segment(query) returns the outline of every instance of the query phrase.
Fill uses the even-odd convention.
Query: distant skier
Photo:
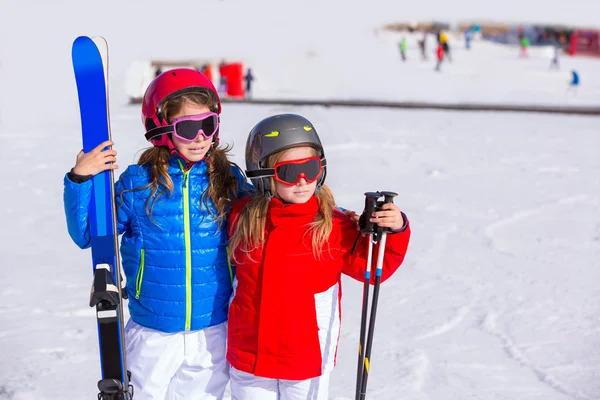
[[[520,43],[520,56],[523,57],[528,57],[528,50],[530,46],[530,42],[528,38],[527,37],[523,35],[521,40]]]
[[[245,94],[246,98],[251,98],[252,96],[252,84],[255,79],[251,68],[248,68],[247,72],[244,78],[245,79],[246,87]]]
[[[578,88],[580,84],[580,78],[578,73],[574,70],[572,70],[571,73],[571,81],[569,82],[569,86],[567,90],[567,92],[572,92],[576,93]]]
[[[444,59],[444,48],[442,44],[440,42],[437,47],[436,53],[437,59],[437,63],[435,69],[435,71],[440,71],[441,65]]]
[[[439,38],[439,42],[442,46],[442,47],[444,54],[444,59],[446,56],[451,63],[452,60],[450,50],[448,34],[445,32],[440,32]]]
[[[423,37],[422,39],[418,41],[419,48],[421,53],[421,57],[424,61],[428,59],[427,52],[426,52],[427,32],[424,32]]]
[[[407,42],[405,37],[403,37],[399,43],[399,48],[402,60],[402,61],[406,61],[406,54],[407,46]]]
[[[553,69],[558,69],[560,68],[559,64],[559,60],[561,49],[559,45],[556,45],[554,48],[554,52],[553,57],[551,61],[550,68]]]
[[[473,34],[473,32],[472,28],[469,27],[465,32],[465,46],[468,51],[471,47],[471,42]]]
[[[211,64],[207,64],[202,67],[202,71],[201,72],[212,82],[214,82],[214,79],[212,70],[212,66]]]
[[[219,93],[226,94],[227,92],[227,65],[225,61],[223,59],[219,65],[219,72],[220,76],[219,85],[218,89]]]

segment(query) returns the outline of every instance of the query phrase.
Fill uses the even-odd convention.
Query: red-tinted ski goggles
[[[170,125],[160,127],[152,129],[146,133],[145,137],[149,141],[156,138],[161,135],[171,133],[182,141],[190,143],[196,141],[201,134],[206,139],[210,139],[218,132],[219,126],[219,115],[213,112],[209,112],[204,114],[185,116],[174,119]]]
[[[309,184],[317,181],[322,174],[325,164],[325,160],[317,156],[312,157],[279,162],[275,164],[273,168],[267,168],[255,171],[247,171],[247,175],[252,178],[273,177],[276,181],[286,185],[292,186],[298,184],[302,178]]]
[[[279,162],[275,164],[273,168],[274,172],[274,179],[278,182],[288,185],[297,185],[303,177],[308,184],[312,183],[316,181],[322,173],[323,169],[321,158],[317,156],[306,158]]]

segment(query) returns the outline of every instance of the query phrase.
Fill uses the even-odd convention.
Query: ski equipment
[[[124,340],[123,301],[126,291],[122,290],[118,239],[114,198],[114,178],[112,169],[96,174],[92,179],[92,193],[89,208],[89,219],[94,280],[90,296],[90,306],[96,308],[102,379],[98,383],[98,400],[128,400],[133,398],[133,389],[129,383],[129,372],[127,372]],[[108,106],[108,49],[105,39],[98,37],[93,39],[82,35],[74,41],[72,48],[72,61],[76,81],[81,119],[83,151],[87,153],[106,141],[111,139]]]
[[[388,228],[382,228],[368,220],[373,213],[380,210],[382,205],[388,203],[393,203],[393,199],[398,193],[383,191],[381,192],[365,192],[365,208],[361,216],[359,224],[361,229],[359,234],[369,234],[368,251],[368,257],[365,272],[361,318],[359,345],[356,389],[355,400],[364,400],[366,396],[367,384],[369,372],[376,316],[381,279]],[[370,276],[372,262],[373,244],[379,242],[376,270],[371,309],[370,316],[367,317]],[[369,319],[368,330],[368,335],[366,335],[367,327],[367,318]],[[383,201],[377,200],[383,196]]]

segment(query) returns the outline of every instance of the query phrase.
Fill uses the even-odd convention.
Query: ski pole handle
[[[384,200],[378,202],[378,209],[379,211],[384,204],[393,203],[393,200],[398,194],[394,192],[386,191],[380,191],[382,192],[378,192],[383,196],[384,196]],[[388,228],[379,228],[378,231],[378,238],[381,239],[383,233],[391,230]]]
[[[378,200],[382,195],[378,192],[365,192],[365,205],[363,213],[361,217],[360,225],[361,229],[361,233],[372,234],[376,232],[376,224],[370,221],[372,214],[377,210],[378,204]]]
[[[387,191],[383,191],[379,192],[384,196],[384,204],[389,203],[393,203],[394,201],[394,197],[398,196],[398,193]]]

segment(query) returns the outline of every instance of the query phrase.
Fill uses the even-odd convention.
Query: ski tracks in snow
[[[415,335],[414,340],[419,341],[448,333],[458,327],[467,317],[478,300],[480,288],[479,284],[473,282],[469,287],[467,298],[469,299],[467,304],[455,307],[451,307],[452,310],[448,316],[446,310],[442,310],[445,315],[440,317],[443,321],[437,323],[422,333]],[[440,260],[440,255],[444,254],[447,243],[450,236],[459,232],[459,226],[456,224],[452,224],[435,233],[431,245],[427,250],[425,255],[419,257],[418,264],[439,265],[443,265],[443,261]],[[443,274],[435,276],[437,281],[445,281],[444,287],[448,287],[449,291],[453,291],[452,284],[457,279],[450,275]],[[425,309],[423,313],[429,313]],[[427,287],[431,282],[429,280]]]
[[[593,398],[586,395],[579,391],[572,390],[564,383],[551,374],[543,368],[535,364],[520,348],[513,338],[499,329],[497,325],[497,315],[493,312],[489,312],[482,316],[480,323],[480,327],[482,331],[498,339],[499,340],[506,355],[511,359],[515,361],[522,366],[531,370],[540,381],[556,391],[575,399],[580,400],[594,400]]]
[[[546,203],[520,210],[506,217],[500,219],[485,226],[483,230],[485,236],[489,241],[490,246],[503,253],[511,253],[499,246],[497,238],[498,232],[512,225],[517,224],[529,218],[537,216],[549,212],[555,213],[555,208],[570,205],[586,203],[597,204],[597,200],[586,194],[580,194],[562,198],[556,201]]]
[[[399,393],[421,393],[425,387],[427,381],[430,377],[432,367],[430,359],[424,350],[420,349],[414,349],[399,353],[394,354],[393,359],[395,365],[397,365],[394,376],[396,377],[399,384],[398,388],[400,389]]]
[[[454,314],[445,322],[431,329],[430,331],[420,335],[415,338],[417,340],[422,340],[441,335],[454,329],[460,325],[465,319],[465,318],[470,312],[472,308],[470,304],[469,306],[463,306],[456,308]]]
[[[5,306],[0,306],[0,318],[5,321],[0,332],[0,342],[5,349],[4,357],[12,362],[0,365],[0,400],[41,400],[60,397],[59,393],[68,391],[68,385],[56,384],[56,371],[89,371],[89,387],[94,387],[94,381],[99,373],[97,369],[98,357],[96,351],[89,351],[97,348],[96,330],[93,321],[94,309],[86,308],[74,302],[57,303],[53,301],[39,301],[34,308],[21,300],[27,295],[26,291],[18,288],[6,288],[0,291],[0,298]],[[85,293],[88,289],[78,285],[45,277],[43,285],[32,284],[31,291],[62,291],[66,290],[70,293]],[[21,342],[29,342],[28,348],[22,348]],[[54,387],[58,392],[47,392],[49,387]],[[70,376],[65,376],[66,383]],[[61,295],[64,300],[67,296]]]

